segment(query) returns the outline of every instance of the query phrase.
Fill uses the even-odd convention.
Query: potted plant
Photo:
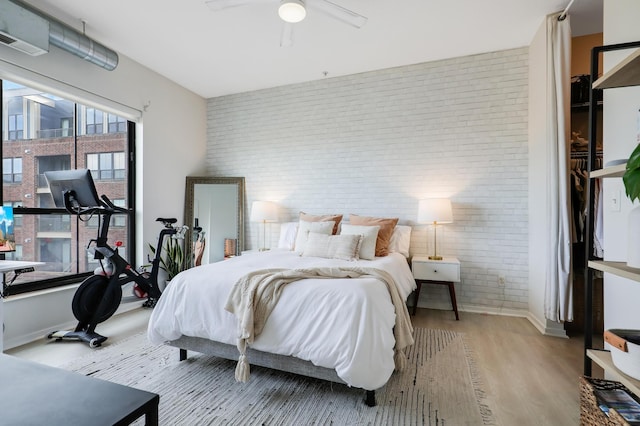
[[[624,187],[625,185],[626,194],[632,202],[637,199],[640,199],[640,143],[634,150],[627,162],[626,171],[623,177]]]
[[[636,268],[640,268],[640,238],[637,237],[640,236],[640,207],[636,207],[630,211],[628,219],[628,240],[627,265]],[[633,203],[636,199],[640,199],[640,143],[632,153],[627,162],[625,174],[623,176],[623,181],[626,194]]]
[[[181,244],[178,238],[168,238],[163,248],[162,255],[160,259],[160,268],[167,272],[167,281],[171,280],[179,273],[184,270],[184,252]],[[153,245],[149,244],[150,251],[154,257],[155,255],[156,249]]]

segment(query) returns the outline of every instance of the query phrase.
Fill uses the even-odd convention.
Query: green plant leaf
[[[627,170],[623,176],[623,181],[625,188],[626,194],[632,202],[640,198],[640,169],[636,168],[636,169]]]
[[[184,269],[184,252],[179,239],[169,238],[163,247],[160,259],[160,268],[164,270],[167,274],[167,278],[170,280]],[[155,256],[156,251],[155,247],[149,244],[149,248],[153,256]]]
[[[626,167],[627,171],[635,170],[640,169],[640,144],[638,144],[628,159]]]

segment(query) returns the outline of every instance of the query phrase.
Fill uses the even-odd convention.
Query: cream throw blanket
[[[238,341],[237,345],[240,355],[235,374],[237,381],[246,382],[249,378],[249,364],[246,358],[246,349],[262,331],[269,316],[278,301],[284,286],[298,280],[313,278],[349,278],[372,277],[380,280],[386,284],[396,313],[396,320],[394,328],[395,346],[395,352],[394,359],[396,370],[403,370],[405,359],[403,350],[414,343],[413,330],[407,308],[399,293],[396,285],[391,275],[381,269],[361,267],[324,267],[322,268],[294,269],[265,269],[252,272],[239,279],[234,285],[228,297],[225,309],[235,315],[238,319]]]

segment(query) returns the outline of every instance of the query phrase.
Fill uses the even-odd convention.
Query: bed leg
[[[372,407],[376,406],[375,395],[375,391],[369,390],[367,390],[366,393],[365,400],[365,404],[370,407]]]
[[[179,349],[179,361],[183,361],[187,359],[187,350],[185,349]]]

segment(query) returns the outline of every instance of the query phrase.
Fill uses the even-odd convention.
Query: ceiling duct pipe
[[[42,12],[24,3],[14,0],[10,1],[37,15],[49,22],[49,42],[53,45],[107,70],[112,71],[118,66],[118,54],[114,51],[97,42],[69,26]]]

